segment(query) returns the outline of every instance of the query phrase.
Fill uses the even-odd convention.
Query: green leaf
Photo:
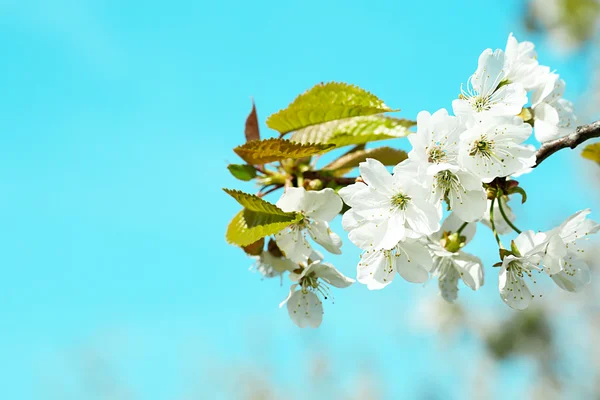
[[[590,144],[585,147],[582,152],[582,156],[587,159],[589,159],[598,163],[600,163],[600,143],[593,143],[595,144]]]
[[[225,189],[223,190],[230,195],[244,207],[244,210],[237,214],[230,223],[227,230],[226,237],[227,241],[238,246],[247,246],[266,236],[277,233],[292,224],[299,222],[302,218],[301,214],[293,212],[285,212],[276,206],[254,195],[235,190]]]
[[[395,111],[386,105],[374,95],[356,86],[343,83],[331,82],[318,84],[299,96],[286,108],[270,116],[266,122],[269,127],[278,131],[283,134],[313,125],[351,117],[372,115],[386,112]]]
[[[382,147],[373,149],[355,151],[344,155],[323,168],[324,170],[333,171],[334,176],[341,176],[348,172],[352,169],[358,167],[360,163],[366,161],[367,158],[371,158],[376,159],[385,165],[394,166],[403,161],[407,158],[407,153],[401,150],[394,149],[389,147]]]
[[[261,164],[288,159],[297,159],[322,153],[334,147],[334,144],[315,144],[307,143],[303,144],[284,139],[270,138],[272,139],[250,141],[243,145],[236,147],[233,151],[250,164]]]
[[[260,134],[259,130],[258,119],[255,105],[253,100],[252,103],[252,109],[246,120],[245,129],[245,136],[247,142],[255,140],[260,140]]]
[[[239,246],[247,246],[264,237],[278,233],[289,225],[298,221],[294,219],[290,220],[289,218],[281,216],[261,213],[249,210],[243,210],[238,213],[229,224],[226,235],[226,238],[229,243]]]
[[[242,164],[229,164],[227,167],[231,174],[236,178],[243,181],[249,181],[256,177],[257,173],[256,169],[252,165]]]
[[[300,143],[332,143],[339,147],[349,145],[357,145],[380,140],[404,137],[412,132],[408,129],[416,124],[414,121],[377,115],[373,116],[358,117],[324,123],[299,130],[293,133],[290,139]]]

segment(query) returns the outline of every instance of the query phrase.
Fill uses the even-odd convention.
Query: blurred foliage
[[[598,163],[600,163],[600,143],[594,143],[596,144],[591,144],[586,146],[582,152],[582,157],[594,161]]]
[[[557,43],[566,47],[578,47],[593,39],[597,31],[600,14],[600,2],[597,0],[532,0],[529,4],[529,8],[526,19],[526,24],[529,29],[538,32],[549,33],[551,39],[563,41],[563,43]]]
[[[534,355],[540,353],[550,353],[553,345],[553,339],[552,330],[546,312],[540,308],[532,308],[521,312],[515,313],[506,321],[499,326],[485,338],[486,345],[493,357],[499,360],[503,360],[509,357],[517,355]]]

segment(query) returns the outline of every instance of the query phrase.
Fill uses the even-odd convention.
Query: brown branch
[[[354,177],[337,177],[320,173],[320,171],[307,171],[302,175],[306,179],[318,179],[324,182],[328,182],[333,181],[338,184],[345,186],[350,185],[356,183],[358,178]]]
[[[537,164],[533,167],[537,167],[540,163],[553,154],[561,149],[568,148],[574,149],[580,144],[592,138],[600,137],[600,121],[597,121],[590,124],[577,127],[574,133],[573,133],[561,138],[546,142],[540,147],[536,154]]]

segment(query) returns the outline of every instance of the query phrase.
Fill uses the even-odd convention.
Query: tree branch
[[[303,174],[304,178],[309,179],[318,179],[327,182],[333,181],[340,185],[345,186],[356,183],[357,177],[336,177],[329,175],[321,174],[320,171],[308,171]]]
[[[540,163],[553,154],[561,149],[568,148],[574,149],[580,144],[592,138],[600,137],[600,121],[597,121],[590,124],[577,127],[574,133],[561,138],[546,142],[540,147],[536,154],[537,164],[533,167],[537,167]]]

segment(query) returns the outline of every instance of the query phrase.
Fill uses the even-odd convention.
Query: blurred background
[[[3,59],[0,65],[0,266],[0,399],[477,399],[481,398],[600,399],[600,276],[584,294],[572,295],[539,280],[535,291],[543,294],[529,311],[517,313],[504,305],[497,292],[496,246],[485,226],[467,250],[484,259],[487,283],[477,294],[461,286],[458,304],[448,305],[439,298],[435,282],[420,287],[398,279],[384,291],[370,292],[360,284],[336,293],[335,303],[326,302],[324,322],[318,330],[299,330],[277,304],[287,296],[288,286],[247,270],[253,261],[224,241],[225,226],[240,206],[221,191],[222,186],[253,191],[231,178],[225,165],[239,161],[231,149],[243,141],[244,121],[255,98],[263,136],[270,136],[263,120],[315,84],[333,80],[354,83],[374,93],[405,117],[414,119],[419,111],[449,108],[486,47],[504,48],[509,33],[536,42],[540,63],[557,70],[567,82],[566,98],[576,101],[582,123],[600,118],[600,49],[597,31],[600,13],[598,0],[468,1],[275,1],[241,2],[178,1],[0,0]],[[523,229],[547,230],[582,208],[592,207],[592,218],[600,221],[600,167],[575,151],[560,151],[532,174],[519,179],[530,197],[526,205],[511,204]],[[359,251],[346,240],[343,255],[329,259],[346,274],[354,277]],[[590,242],[587,256],[593,268],[600,269],[598,243]],[[407,149],[405,139],[386,144]],[[339,220],[332,229],[342,232]]]

